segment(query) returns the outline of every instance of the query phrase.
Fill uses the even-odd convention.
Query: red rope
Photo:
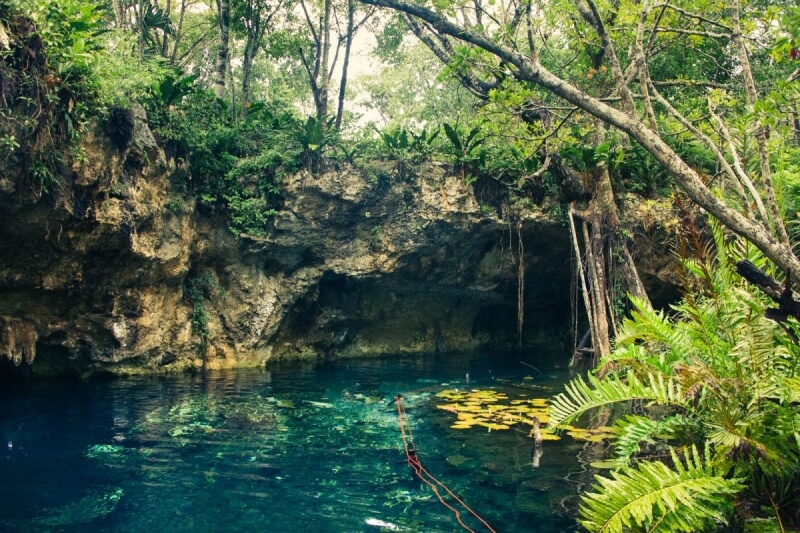
[[[401,396],[398,394],[395,398],[395,403],[397,408],[399,424],[408,464],[419,478],[432,489],[441,503],[453,512],[459,524],[466,530],[472,533],[476,533],[462,521],[460,511],[446,502],[439,491],[440,487],[465,509],[476,518],[492,533],[496,533],[494,529],[481,517],[459,498],[445,485],[426,470],[422,465],[417,454],[416,448],[413,442],[413,437],[410,427],[406,421],[406,415]]]

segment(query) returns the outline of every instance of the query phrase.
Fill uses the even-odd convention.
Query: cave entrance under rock
[[[570,328],[570,295],[571,273],[568,240],[557,238],[551,230],[539,233],[532,231],[525,235],[524,325],[520,342],[517,327],[518,278],[515,265],[510,259],[508,244],[498,239],[486,246],[471,271],[462,272],[430,267],[431,260],[423,255],[409,260],[406,268],[387,275],[357,277],[327,271],[315,285],[291,307],[274,341],[273,357],[286,358],[305,356],[347,357],[388,354],[414,353],[425,354],[482,350],[544,350],[568,353],[572,339]]]

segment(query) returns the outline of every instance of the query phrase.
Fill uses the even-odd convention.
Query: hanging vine
[[[517,223],[518,257],[518,283],[517,306],[518,304],[517,318],[518,347],[522,347],[524,319],[524,290],[525,272],[524,249],[522,234],[522,219],[518,215]]]

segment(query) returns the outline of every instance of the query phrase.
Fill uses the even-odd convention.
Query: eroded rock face
[[[517,344],[517,302],[519,239],[521,235],[525,272],[523,345],[534,349],[565,338],[569,320],[569,239],[565,228],[541,214],[528,214],[520,228],[510,226],[490,210],[480,207],[464,181],[433,165],[413,179],[394,178],[390,168],[383,174],[343,170],[316,177],[301,174],[285,187],[286,203],[267,238],[232,235],[223,218],[198,212],[192,200],[171,190],[163,155],[151,141],[136,116],[137,140],[121,150],[100,134],[87,140],[85,162],[72,169],[70,181],[54,203],[24,201],[21,190],[0,189],[0,354],[5,369],[39,374],[103,372],[136,373],[195,367],[215,368],[260,365],[273,358],[306,357],[342,357],[396,353],[417,353],[511,347]]]

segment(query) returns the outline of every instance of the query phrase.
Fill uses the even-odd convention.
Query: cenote
[[[425,357],[390,357],[272,365],[260,369],[123,378],[99,381],[36,383],[28,391],[3,391],[0,406],[3,482],[0,486],[0,529],[7,531],[278,531],[462,531],[455,517],[414,474],[407,463],[393,398],[401,393],[420,460],[426,468],[498,531],[573,531],[575,499],[578,489],[592,478],[588,455],[600,445],[576,441],[565,435],[558,441],[546,441],[538,454],[523,423],[501,431],[478,426],[463,430],[451,429],[457,415],[440,408],[443,391],[495,391],[518,403],[557,394],[568,375],[552,354],[540,357],[490,353],[479,355],[441,355]],[[461,519],[474,531],[487,530],[465,511]]]

